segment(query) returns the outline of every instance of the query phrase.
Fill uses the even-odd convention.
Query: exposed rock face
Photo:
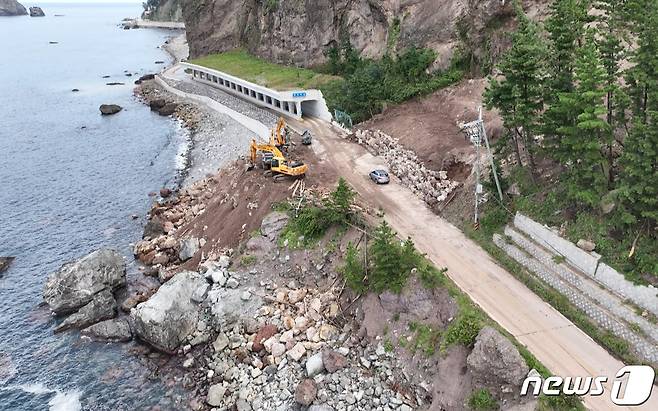
[[[147,10],[142,14],[142,18],[155,21],[173,21],[178,22],[182,21],[182,13],[181,0],[160,0],[157,7]]]
[[[105,289],[94,296],[91,302],[82,307],[79,311],[71,315],[63,321],[60,325],[55,328],[54,332],[59,332],[74,328],[82,328],[87,327],[100,321],[111,319],[116,315],[117,309],[117,304],[111,291],[107,289]]]
[[[199,305],[192,300],[193,295],[203,289],[202,293],[208,288],[208,284],[202,276],[194,272],[182,272],[177,274],[157,291],[149,300],[140,304],[130,312],[134,321],[136,334],[140,339],[165,352],[174,352],[179,345],[196,327],[199,314]]]
[[[243,1],[217,0],[203,2],[183,0],[183,18],[186,24],[191,57],[242,47],[259,56],[280,63],[309,66],[325,63],[327,50],[338,43],[339,39],[348,36],[354,48],[367,57],[380,58],[390,46],[404,48],[411,46],[430,47],[437,51],[439,66],[447,66],[459,42],[465,37],[476,53],[496,51],[497,44],[486,45],[494,28],[504,25],[513,13],[512,2],[496,0],[475,1],[469,0],[447,0],[439,2],[435,0],[320,0],[303,2],[247,0]],[[541,0],[526,0],[524,4],[537,3]]]
[[[82,334],[89,337],[94,340],[101,341],[109,341],[124,342],[132,339],[132,333],[128,322],[124,319],[112,319],[100,322],[82,330]]]
[[[0,16],[13,16],[28,15],[27,11],[23,5],[18,2],[14,0],[0,0]]]
[[[31,17],[44,17],[45,15],[45,14],[41,8],[36,6],[34,6],[29,8],[29,12]]]
[[[275,241],[280,233],[286,225],[289,219],[288,213],[280,212],[272,212],[266,216],[263,220],[261,224],[261,234],[266,237],[271,241]]]
[[[467,359],[467,367],[476,382],[485,386],[491,387],[497,391],[503,387],[503,391],[507,388],[513,390],[509,392],[517,392],[517,388],[530,370],[514,345],[496,330],[490,327],[484,327],[477,336],[473,350]]]
[[[125,272],[126,268],[122,256],[114,250],[106,249],[99,249],[77,261],[66,263],[56,272],[49,275],[44,287],[44,299],[54,313],[58,315],[71,313],[91,302],[97,294],[104,290],[112,291],[126,284]]]
[[[112,115],[117,113],[121,111],[122,107],[118,105],[114,104],[102,104],[99,108],[100,111],[102,115]]]

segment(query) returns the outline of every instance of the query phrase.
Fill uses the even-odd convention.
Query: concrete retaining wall
[[[561,237],[548,228],[517,212],[513,225],[534,241],[555,254],[565,257],[566,262],[602,285],[612,292],[657,315],[658,315],[658,289],[648,286],[637,285],[625,279],[623,275],[606,264],[600,261],[600,256],[593,253],[589,253],[579,248],[571,242]]]
[[[332,117],[322,94],[321,90],[307,90],[279,91],[267,88],[220,71],[188,63],[181,63],[182,66],[189,70],[193,79],[239,97],[258,106],[264,107],[290,117],[301,119],[303,115],[315,117],[327,121],[331,121]]]
[[[514,219],[514,225],[540,245],[560,255],[564,256],[569,264],[590,276],[594,276],[600,258],[582,250],[569,241],[561,237],[546,227],[519,213],[517,213]]]

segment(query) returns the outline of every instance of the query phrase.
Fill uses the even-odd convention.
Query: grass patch
[[[256,262],[257,259],[256,256],[250,255],[244,255],[241,257],[240,264],[245,267],[252,265]]]
[[[497,402],[490,392],[486,389],[482,388],[474,391],[472,393],[469,397],[467,402],[470,409],[477,410],[493,410],[498,408]]]
[[[390,353],[391,352],[395,349],[391,340],[387,338],[384,342],[383,346],[385,351]]]
[[[242,49],[237,49],[217,54],[212,54],[189,61],[191,63],[217,70],[230,74],[259,85],[281,91],[297,89],[317,89],[331,81],[341,78],[337,76],[318,73],[309,69],[288,66],[272,63],[254,56]]]
[[[427,356],[431,356],[435,353],[436,349],[439,345],[441,338],[441,331],[434,329],[431,326],[424,324],[411,321],[408,326],[409,330],[414,333],[414,335],[409,348],[412,352],[420,351]]]

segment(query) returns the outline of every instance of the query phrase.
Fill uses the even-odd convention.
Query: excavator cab
[[[290,177],[303,177],[308,170],[308,166],[302,162],[287,159],[277,146],[269,144],[259,144],[254,138],[250,145],[250,158],[252,166],[256,166],[260,156],[260,163],[263,169],[267,170],[268,173],[274,174],[275,182]]]

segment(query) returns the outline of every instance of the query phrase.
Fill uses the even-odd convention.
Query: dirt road
[[[384,166],[383,160],[373,156],[360,146],[340,138],[337,132],[321,121],[305,120],[295,126],[311,129],[315,136],[313,147],[320,160],[337,169],[338,174],[343,176],[363,198],[385,211],[385,218],[402,237],[411,236],[420,251],[425,253],[437,267],[447,267],[450,278],[478,304],[486,313],[520,341],[546,366],[555,374],[561,376],[609,376],[605,394],[596,397],[588,396],[583,398],[586,406],[593,410],[618,410],[625,409],[612,403],[609,394],[615,374],[623,365],[572,323],[497,264],[486,252],[456,228],[429,210],[424,203],[395,179],[388,186],[376,186],[366,177],[372,169]],[[636,410],[658,410],[658,393],[655,388],[651,397],[643,406],[630,408]]]

